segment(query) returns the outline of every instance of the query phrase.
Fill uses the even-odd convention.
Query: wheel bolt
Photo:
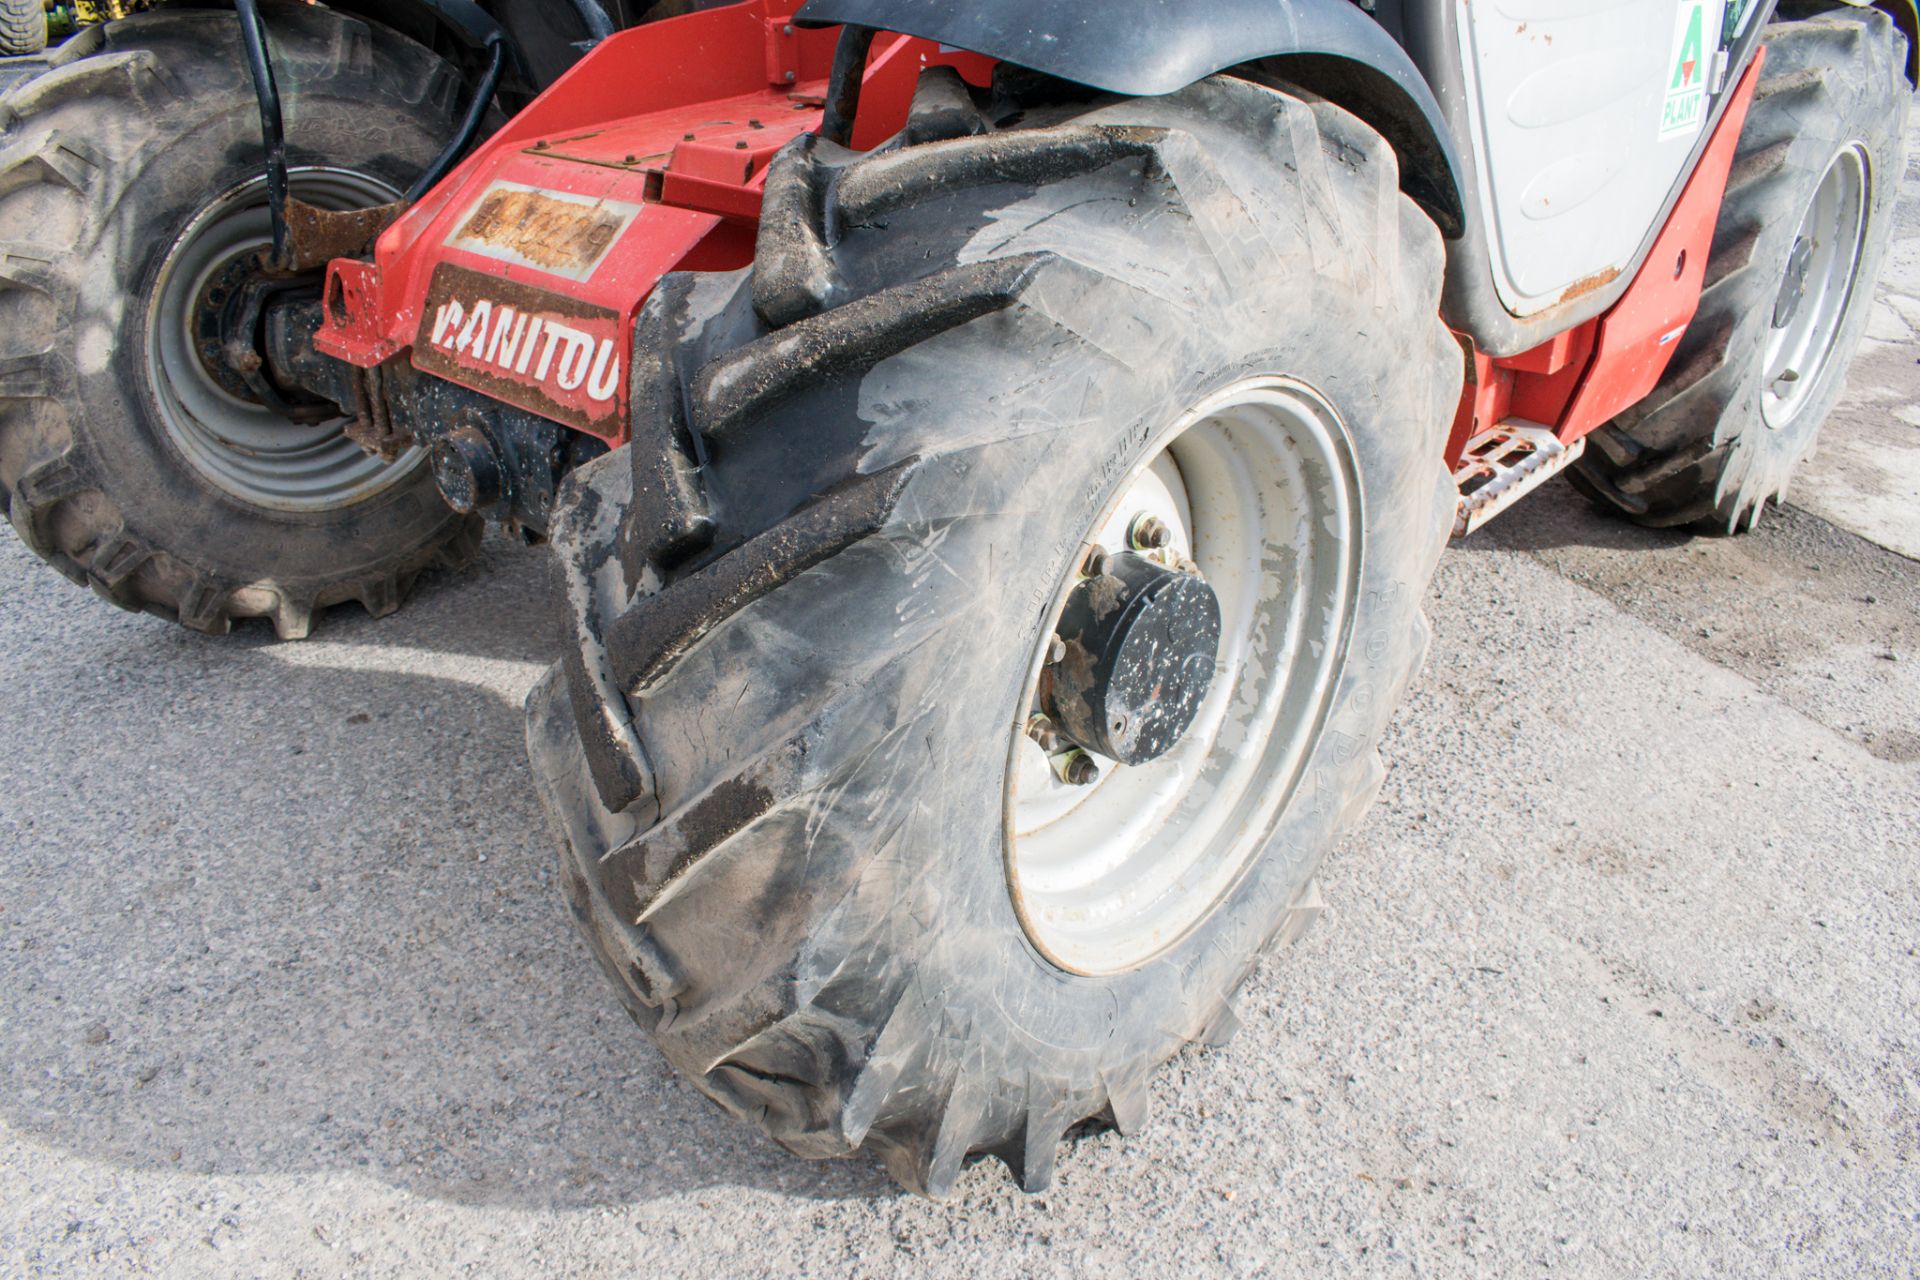
[[[1077,574],[1082,577],[1097,577],[1101,570],[1101,562],[1107,554],[1104,547],[1098,544],[1091,544],[1084,552]]]
[[[1075,786],[1087,786],[1097,781],[1101,771],[1092,757],[1083,750],[1075,749],[1065,754],[1054,758],[1055,771],[1062,781]]]
[[[1070,748],[1068,744],[1050,718],[1044,714],[1036,713],[1030,718],[1025,727],[1026,734],[1050,756]]]
[[[1172,532],[1164,521],[1149,513],[1141,513],[1130,522],[1128,533],[1130,543],[1135,550],[1153,550],[1167,547],[1172,542]]]

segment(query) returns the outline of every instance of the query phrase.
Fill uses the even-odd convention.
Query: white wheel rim
[[[1781,429],[1800,416],[1825,372],[1855,292],[1864,245],[1872,175],[1865,147],[1855,142],[1841,149],[1831,162],[1796,233],[1796,243],[1810,246],[1810,257],[1798,303],[1782,324],[1778,300],[1768,337],[1761,414],[1768,428]]]
[[[1131,520],[1146,511],[1168,524],[1176,550],[1192,557],[1220,600],[1222,633],[1214,680],[1191,728],[1168,753],[1145,764],[1127,767],[1097,756],[1099,781],[1078,787],[1061,782],[1025,729],[1053,631],[1074,581],[1061,584],[1029,668],[1012,735],[1006,792],[1006,872],[1011,896],[1030,940],[1054,964],[1075,974],[1106,974],[1137,968],[1186,936],[1232,891],[1269,838],[1319,731],[1348,646],[1359,566],[1361,504],[1348,435],[1334,406],[1306,385],[1278,376],[1238,382],[1198,404],[1164,432],[1083,541],[1122,550]]]

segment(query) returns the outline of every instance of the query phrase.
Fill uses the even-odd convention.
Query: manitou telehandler
[[[803,1156],[873,1150],[907,1187],[943,1195],[970,1153],[1000,1156],[1029,1190],[1047,1186],[1062,1135],[1084,1121],[1141,1125],[1151,1069],[1191,1041],[1221,1042],[1251,966],[1317,915],[1316,867],[1381,784],[1377,740],[1428,646],[1420,602],[1441,549],[1557,473],[1634,521],[1737,533],[1778,496],[1839,392],[1889,237],[1917,47],[1913,0],[1359,0],[755,0],[727,6],[454,1],[162,7],[78,30],[0,97],[0,501],[27,546],[109,600],[212,633],[260,617],[291,639],[339,601],[388,613],[427,565],[464,559],[487,518],[554,548],[572,639],[529,703],[529,745],[578,921],[636,1021],[705,1094]]]

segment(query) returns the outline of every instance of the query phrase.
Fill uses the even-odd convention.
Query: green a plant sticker
[[[1675,21],[1673,52],[1669,62],[1658,136],[1662,141],[1695,133],[1705,120],[1712,53],[1718,48],[1718,5],[1711,14],[1705,0],[1679,0]]]

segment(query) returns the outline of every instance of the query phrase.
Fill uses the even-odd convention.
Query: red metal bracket
[[[800,64],[797,29],[791,19],[791,12],[769,16],[765,21],[765,56],[767,80],[772,85],[789,86],[797,82]]]
[[[382,325],[385,319],[381,303],[381,276],[372,263],[342,258],[330,263],[322,303],[326,323],[315,338],[316,350],[360,367],[372,367],[399,353],[402,345],[387,336]]]

